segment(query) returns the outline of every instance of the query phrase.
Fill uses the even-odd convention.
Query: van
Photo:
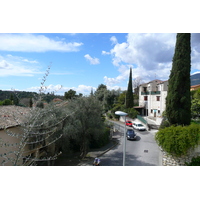
[[[145,130],[146,130],[145,126],[142,124],[138,122],[134,122],[133,124],[133,128],[140,131]]]

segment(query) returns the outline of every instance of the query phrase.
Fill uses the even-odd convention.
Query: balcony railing
[[[152,92],[146,91],[148,92],[141,92],[141,95],[151,95],[149,94],[153,95],[157,95],[160,94],[160,91],[150,91]]]

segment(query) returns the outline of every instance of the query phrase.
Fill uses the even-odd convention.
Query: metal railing
[[[161,93],[160,91],[148,91],[146,92],[141,92],[141,95],[151,95],[149,94],[153,95],[157,95]]]
[[[144,123],[145,124],[147,124],[147,122],[142,116],[138,115],[137,114],[137,119]]]

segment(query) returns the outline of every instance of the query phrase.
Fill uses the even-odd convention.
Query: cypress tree
[[[166,100],[166,111],[167,119],[169,120],[170,124],[179,125],[189,125],[191,120],[191,112],[190,85],[190,81],[191,59],[191,43],[190,45],[191,34],[189,33],[178,33],[176,37],[176,42],[175,51],[173,59],[172,68],[168,83],[168,94]]]
[[[133,101],[133,94],[132,79],[132,68],[130,68],[130,72],[129,79],[128,87],[126,95],[126,108],[132,108],[134,104]]]

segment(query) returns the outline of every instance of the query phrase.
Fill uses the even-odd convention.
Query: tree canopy
[[[132,108],[134,105],[133,98],[133,94],[132,79],[132,68],[130,68],[130,72],[129,79],[128,87],[126,95],[126,108]]]
[[[168,121],[169,119],[170,124],[181,125],[189,125],[191,120],[191,112],[190,85],[190,81],[191,59],[191,51],[190,40],[191,36],[190,33],[178,33],[176,38],[176,42],[175,51],[173,59],[172,68],[169,80],[168,90],[168,94],[166,100],[166,114]]]

